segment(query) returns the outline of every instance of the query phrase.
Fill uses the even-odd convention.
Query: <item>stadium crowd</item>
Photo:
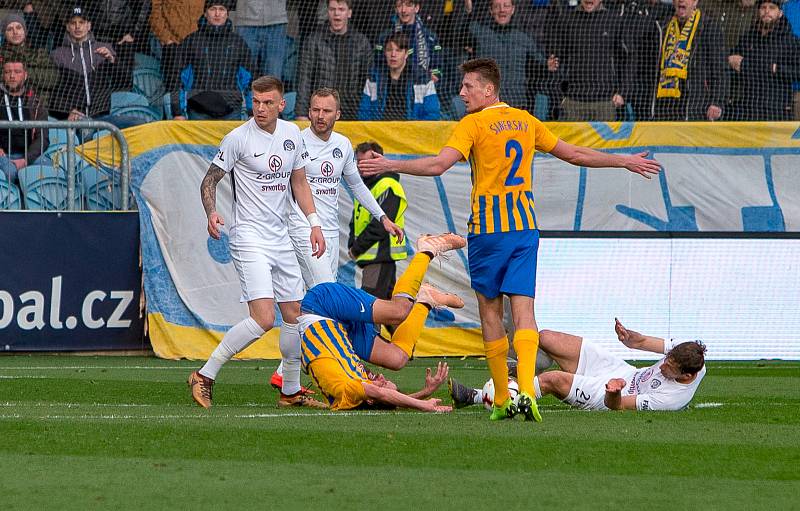
[[[342,120],[457,120],[465,114],[457,65],[471,58],[492,57],[502,68],[502,99],[512,106],[526,109],[543,121],[669,120],[673,121],[762,120],[800,120],[800,0],[379,0],[93,0],[73,1],[7,0],[0,3],[0,54],[5,108],[0,108],[0,120],[89,119],[108,121],[121,128],[162,119],[246,119],[252,114],[251,81],[262,74],[280,77],[287,86],[287,105],[282,118],[306,120],[312,91],[326,86],[340,91]],[[11,181],[17,169],[47,157],[47,130],[24,134],[11,128],[0,135],[0,167]]]

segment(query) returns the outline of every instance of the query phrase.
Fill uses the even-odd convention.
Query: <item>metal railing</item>
[[[120,210],[129,210],[129,202],[131,167],[128,144],[121,130],[109,122],[88,120],[80,121],[0,121],[0,130],[58,129],[66,131],[66,140],[65,149],[66,157],[65,168],[67,184],[67,210],[75,210],[77,173],[76,156],[76,140],[81,138],[83,145],[94,140],[84,139],[83,135],[88,132],[108,131],[114,138],[117,144],[111,143],[111,157],[106,161],[99,163],[100,144],[96,145],[98,167],[102,166],[110,171],[119,173],[119,186],[121,195]],[[120,154],[119,167],[115,166],[116,159],[114,154],[118,143]]]

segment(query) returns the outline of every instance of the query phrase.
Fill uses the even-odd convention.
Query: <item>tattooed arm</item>
[[[200,190],[202,203],[208,218],[208,222],[207,229],[210,236],[215,239],[220,239],[219,229],[218,225],[224,225],[224,219],[216,212],[216,188],[218,183],[226,174],[224,170],[218,166],[212,163],[201,183]]]

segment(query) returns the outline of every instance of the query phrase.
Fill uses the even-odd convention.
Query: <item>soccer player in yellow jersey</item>
[[[463,77],[460,96],[465,102],[468,114],[458,123],[445,147],[435,156],[411,160],[390,160],[379,155],[360,161],[359,166],[364,176],[392,172],[426,176],[441,175],[460,160],[469,160],[473,185],[471,197],[472,210],[468,223],[468,254],[471,285],[476,292],[488,366],[495,386],[494,405],[490,420],[510,418],[520,412],[527,420],[542,421],[534,397],[533,380],[538,342],[538,330],[534,315],[535,273],[539,238],[533,200],[531,167],[535,150],[547,152],[564,161],[581,167],[624,168],[648,178],[660,171],[660,163],[646,158],[647,152],[632,155],[610,154],[570,144],[557,138],[537,119],[525,111],[513,108],[500,101],[500,70],[492,59],[474,59],[461,64]],[[510,296],[512,316],[515,327],[514,347],[518,356],[518,378],[520,390],[516,403],[511,401],[507,386],[508,374],[506,359],[509,345],[503,325],[503,294]]]

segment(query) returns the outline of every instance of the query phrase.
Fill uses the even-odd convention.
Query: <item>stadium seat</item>
[[[134,56],[135,64],[135,69],[147,69],[161,72],[160,71],[160,61],[156,58],[149,55],[140,53],[136,53]]]
[[[99,168],[88,163],[81,167],[79,171],[83,187],[83,193],[86,200],[86,206],[88,210],[97,211],[120,210],[122,205],[121,181],[121,177],[118,172]],[[129,203],[132,207],[135,203],[132,194],[129,197]]]
[[[111,95],[111,108],[110,113],[115,114],[117,109],[130,106],[142,106],[149,107],[150,105],[148,98],[143,95],[136,92],[113,92]]]
[[[63,169],[45,165],[32,165],[20,169],[18,176],[20,181],[25,208],[29,210],[46,210],[53,211],[70,209],[67,199],[67,180]],[[74,209],[82,209],[82,195],[80,189],[76,184]]]
[[[162,118],[160,113],[155,111],[153,107],[145,106],[132,105],[125,107],[120,107],[112,113],[116,116],[129,117],[142,120],[144,122],[153,122],[161,120]]]
[[[162,77],[159,70],[145,69],[135,69],[133,72],[133,87],[132,92],[140,94],[146,97],[150,105],[160,104],[165,93]]]
[[[283,111],[282,116],[284,120],[292,121],[295,120],[295,107],[296,103],[297,93],[293,91],[287,92],[284,96],[285,103],[285,107]]]
[[[0,178],[0,210],[17,210],[22,209],[21,202],[21,195],[16,185],[7,181],[4,174],[0,172],[1,177]]]

